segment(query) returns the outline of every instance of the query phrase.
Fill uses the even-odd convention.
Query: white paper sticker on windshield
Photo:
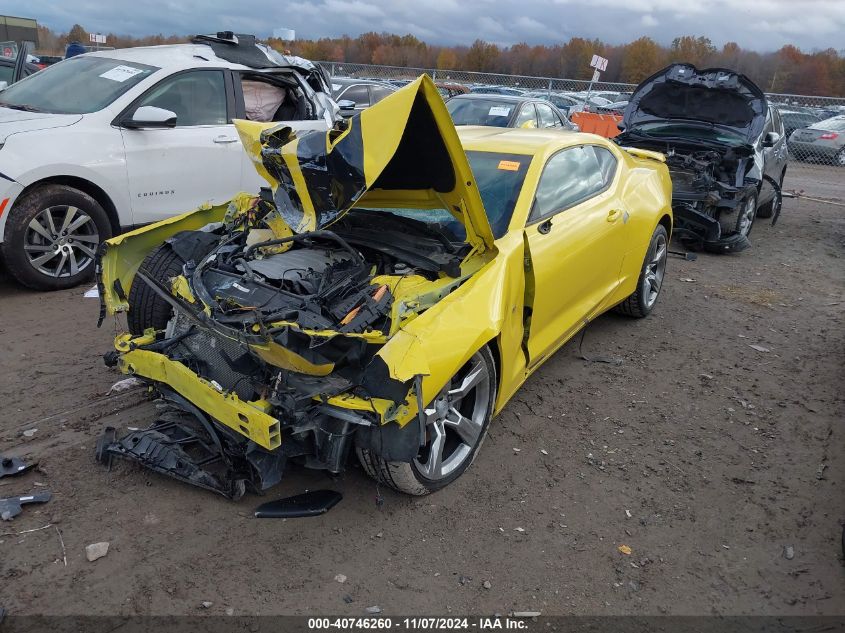
[[[492,116],[509,116],[511,110],[511,106],[491,106],[487,115]]]
[[[343,85],[333,83],[331,86],[333,91],[339,91],[342,86]]]
[[[143,72],[143,70],[124,65],[119,65],[99,75],[100,77],[112,80],[112,81],[123,82],[138,74]]]

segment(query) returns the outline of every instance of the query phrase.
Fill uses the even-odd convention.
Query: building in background
[[[0,15],[0,56],[13,57],[17,55],[17,46],[22,42],[32,42],[36,47],[38,44],[38,26],[36,20],[27,18]]]

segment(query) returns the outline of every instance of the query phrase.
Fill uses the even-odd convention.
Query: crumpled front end
[[[465,323],[463,310],[443,320],[464,340],[439,353],[433,368],[420,339],[413,324],[439,303],[454,300],[495,257],[490,230],[470,171],[440,97],[429,80],[422,79],[385,101],[376,127],[363,116],[353,118],[347,128],[295,137],[289,129],[239,125],[247,150],[271,186],[258,196],[239,195],[228,206],[207,208],[110,240],[101,254],[98,279],[105,313],[129,310],[131,332],[119,335],[107,360],[123,372],[149,381],[171,412],[144,431],[103,441],[97,452],[104,461],[114,456],[136,460],[155,470],[234,498],[248,489],[262,491],[278,482],[288,460],[332,472],[341,472],[352,446],[363,446],[393,460],[412,460],[422,441],[421,403],[429,401],[476,348],[484,325]],[[413,218],[440,212],[464,224],[466,239],[456,240],[434,224]],[[415,154],[435,161],[410,163]]]

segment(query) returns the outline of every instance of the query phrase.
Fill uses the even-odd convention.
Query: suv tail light
[[[838,138],[839,134],[835,132],[825,132],[818,138],[825,140],[832,140]]]

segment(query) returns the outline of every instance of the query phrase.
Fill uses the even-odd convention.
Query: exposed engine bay
[[[267,415],[283,422],[268,432],[266,448],[232,434],[226,454],[241,474],[216,478],[203,468],[181,478],[230,496],[240,496],[248,484],[257,491],[277,484],[287,458],[298,458],[306,466],[340,472],[358,428],[378,425],[378,419],[365,409],[355,414],[332,406],[329,401],[338,396],[404,400],[409,387],[387,379],[383,366],[373,361],[376,352],[403,320],[421,313],[430,299],[416,295],[411,303],[405,290],[437,283],[448,290],[461,282],[461,262],[471,248],[433,225],[379,210],[359,210],[346,215],[329,229],[276,238],[269,227],[277,225],[278,217],[268,191],[222,223],[174,235],[166,244],[181,265],[181,275],[173,278],[171,289],[142,264],[136,276],[173,309],[164,329],[149,333],[149,342],[133,349],[158,353],[183,366],[224,394],[235,394],[241,402],[265,402]],[[181,410],[153,426],[156,443],[148,436],[118,443],[126,451],[144,450],[144,459],[156,452],[173,453],[175,445],[208,452],[209,438],[199,439],[208,423],[203,414],[165,387],[160,395]],[[173,464],[198,464],[186,454],[172,457]],[[256,430],[243,423],[241,431],[251,439]],[[415,442],[406,449],[415,454]]]
[[[743,202],[750,196],[756,196],[760,180],[753,177],[754,165],[754,150],[749,146],[698,142],[694,139],[674,139],[661,142],[635,131],[617,137],[620,144],[628,144],[644,149],[661,152],[665,155],[673,185],[673,208],[676,224],[674,231],[680,240],[690,247],[718,252],[740,251],[748,247],[748,239],[737,231],[737,214]]]

